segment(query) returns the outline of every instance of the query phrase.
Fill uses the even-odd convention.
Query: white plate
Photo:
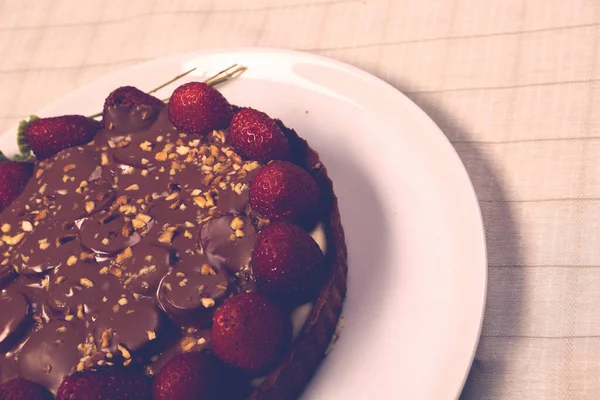
[[[77,90],[38,112],[41,117],[69,113],[92,114],[101,110],[105,96],[118,86],[131,84],[147,91],[195,65],[198,73],[180,81],[197,80],[237,62],[250,68],[241,77],[220,87],[231,103],[261,109],[292,127],[316,149],[329,170],[339,202],[349,251],[349,288],[344,310],[345,326],[339,341],[308,388],[303,399],[455,399],[459,395],[474,355],[481,327],[485,299],[487,271],[483,226],[474,190],[459,157],[438,127],[409,99],[389,85],[361,70],[333,60],[305,53],[264,49],[241,49],[190,53],[153,61],[118,72]],[[13,130],[0,136],[3,150],[16,150]],[[175,85],[158,94],[169,96]]]

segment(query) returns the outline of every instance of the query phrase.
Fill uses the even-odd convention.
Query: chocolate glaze
[[[254,289],[249,271],[250,258],[257,232],[253,217],[247,215],[249,183],[261,166],[256,162],[243,160],[227,146],[226,132],[214,132],[205,138],[179,133],[170,123],[165,108],[154,114],[149,110],[113,108],[109,112],[104,128],[90,144],[67,149],[37,164],[34,175],[21,195],[0,217],[1,238],[0,245],[1,329],[0,346],[7,355],[0,358],[0,382],[18,375],[40,383],[54,392],[65,375],[84,369],[109,364],[144,364],[151,371],[178,352],[208,349],[212,312],[232,293]]]
[[[38,382],[55,392],[63,377],[77,371],[104,365],[141,365],[154,374],[174,355],[190,351],[210,350],[210,323],[213,310],[230,294],[256,290],[250,267],[250,258],[256,235],[265,222],[254,216],[248,206],[248,185],[260,168],[260,163],[243,160],[227,146],[225,132],[215,132],[203,138],[182,134],[169,123],[166,108],[158,111],[141,108],[109,110],[103,129],[90,144],[69,149],[37,164],[36,171],[23,192],[0,216],[0,302],[6,303],[0,323],[7,335],[0,342],[4,357],[0,357],[0,382],[19,376]],[[293,161],[310,171],[333,204],[324,204],[324,219],[327,223],[329,247],[333,248],[330,262],[336,269],[317,299],[308,321],[286,357],[251,395],[252,399],[291,398],[297,395],[315,369],[334,328],[345,289],[345,246],[331,185],[315,154],[294,133],[285,130],[293,149]],[[332,283],[339,283],[339,292],[331,291]],[[233,221],[236,217],[243,221],[243,227]]]

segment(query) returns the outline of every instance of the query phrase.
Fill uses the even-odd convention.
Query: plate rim
[[[481,282],[482,296],[479,300],[478,323],[475,340],[468,358],[468,367],[464,372],[458,390],[454,397],[458,399],[462,393],[480,342],[485,314],[489,281],[488,260],[488,253],[484,222],[478,197],[472,180],[459,154],[443,131],[432,118],[407,95],[383,79],[365,70],[346,62],[322,55],[306,51],[276,47],[247,46],[196,50],[177,53],[162,57],[157,57],[110,72],[78,87],[46,104],[33,114],[39,115],[54,107],[59,103],[67,101],[71,97],[77,97],[80,93],[88,91],[99,82],[117,74],[125,74],[152,64],[160,62],[168,63],[177,60],[222,54],[247,53],[262,53],[266,55],[270,53],[285,54],[299,58],[326,63],[351,72],[359,78],[371,82],[381,88],[386,90],[403,101],[410,103],[411,112],[420,114],[420,118],[428,120],[432,128],[435,127],[436,135],[443,142],[446,149],[460,164],[461,174],[467,179],[470,195],[476,206],[472,211],[477,213],[479,230],[478,234],[481,241],[482,258],[479,262],[481,265],[479,269]],[[0,134],[0,143],[4,141],[10,136],[16,136],[17,122]]]

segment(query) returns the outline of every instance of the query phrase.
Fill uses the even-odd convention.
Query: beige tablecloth
[[[231,46],[274,46],[312,51],[354,64],[384,79],[406,93],[433,118],[451,140],[468,169],[480,199],[489,245],[489,293],[481,343],[462,398],[467,399],[600,399],[600,149],[600,101],[598,62],[600,58],[600,0],[216,0],[212,1],[132,0],[0,0],[0,130],[66,93],[97,78],[136,63],[184,51]]]

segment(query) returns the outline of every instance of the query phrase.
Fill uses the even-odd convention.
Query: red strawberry
[[[8,161],[0,163],[0,212],[10,205],[22,192],[33,173],[34,164],[33,163]]]
[[[14,378],[0,385],[0,400],[53,400],[52,394],[44,387],[38,384],[28,380],[20,378]]]
[[[124,107],[132,109],[133,108],[145,106],[154,111],[159,110],[164,107],[164,103],[159,99],[142,91],[135,87],[131,86],[124,86],[118,88],[109,94],[105,101],[103,109],[103,119],[104,121],[108,120],[108,110],[114,107]]]
[[[81,115],[67,115],[63,116],[46,118],[40,118],[33,121],[25,128],[25,138],[31,149],[38,159],[44,159],[53,155],[66,148],[77,146],[90,142],[102,127],[101,123]]]
[[[103,400],[107,399],[116,400],[146,400],[151,398],[152,394],[151,383],[149,379],[140,372],[119,368],[107,368],[94,371],[88,371],[78,372],[64,379],[57,391],[57,400]]]
[[[219,91],[207,84],[199,82],[191,82],[179,86],[173,93],[168,103],[169,119],[175,127],[188,133],[202,135],[208,134],[213,130],[223,129],[228,126],[233,115],[233,111],[232,107]]]
[[[216,389],[217,389],[215,372],[216,368],[216,361],[214,357],[205,352],[192,352],[178,355],[166,363],[155,377],[153,387],[153,400],[176,400],[216,399]]]
[[[320,287],[324,270],[324,256],[318,245],[306,231],[297,226],[287,222],[277,222],[270,225],[260,233],[255,243],[252,258],[252,269],[262,291],[277,298],[286,300],[293,304],[299,304],[310,299]]]
[[[249,372],[259,372],[278,361],[282,354],[289,335],[288,327],[282,313],[276,305],[263,295],[255,292],[236,295],[227,300],[216,311],[213,318],[213,326],[211,335],[214,354],[228,365]]]
[[[319,188],[314,179],[301,167],[286,161],[273,161],[260,170],[251,183],[249,195],[250,206],[263,217],[274,220],[297,220],[308,215],[314,208],[319,198]]]
[[[229,127],[229,139],[234,149],[242,156],[248,159],[253,159],[261,162],[265,162],[276,159],[286,159],[289,157],[290,147],[286,137],[274,120],[264,113],[250,108],[239,110],[234,116]]]

